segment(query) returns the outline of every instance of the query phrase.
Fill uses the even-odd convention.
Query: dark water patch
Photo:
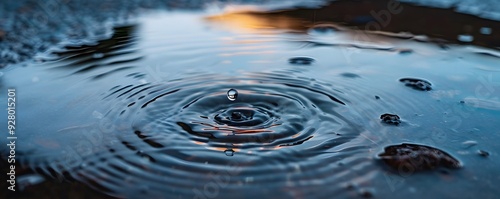
[[[452,169],[457,169],[462,167],[460,162],[452,156],[445,152],[439,149],[427,146],[407,143],[404,143],[400,145],[394,145],[385,147],[384,152],[378,155],[386,164],[394,169],[399,170],[406,170],[411,172],[416,171],[431,170],[436,169],[440,167],[444,167]]]
[[[407,86],[417,90],[425,91],[429,91],[432,90],[432,85],[429,81],[421,79],[415,78],[401,78],[399,81],[405,84],[405,86]]]

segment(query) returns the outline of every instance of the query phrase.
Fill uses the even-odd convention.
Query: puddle
[[[460,197],[492,197],[500,193],[493,185],[499,183],[497,164],[499,118],[500,74],[495,70],[500,59],[477,52],[499,53],[493,48],[499,42],[489,34],[496,34],[498,22],[472,18],[463,14],[449,14],[478,24],[477,28],[490,27],[489,31],[482,29],[467,43],[482,46],[472,48],[461,44],[458,23],[438,28],[435,36],[421,37],[421,26],[398,18],[379,31],[360,32],[361,24],[373,20],[352,12],[353,18],[343,19],[344,12],[332,19],[326,18],[332,10],[349,11],[343,8],[355,3],[340,1],[324,8],[308,8],[269,12],[218,13],[170,11],[144,15],[135,22],[114,28],[112,37],[91,44],[69,45],[49,54],[41,54],[23,67],[15,65],[0,73],[0,88],[16,88],[18,98],[17,117],[17,157],[20,165],[34,170],[46,177],[26,178],[28,183],[35,184],[47,179],[62,178],[81,183],[109,196],[168,198],[288,198],[375,197],[381,198]],[[407,172],[387,171],[377,157],[385,147],[409,142],[425,151],[434,150],[463,165],[461,169]],[[404,16],[426,8],[406,5]],[[447,11],[431,9],[427,18]]]

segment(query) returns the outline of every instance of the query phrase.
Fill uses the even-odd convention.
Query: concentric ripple
[[[225,191],[221,198],[256,196],[248,191],[258,187],[263,191],[257,194],[270,193],[275,189],[281,189],[279,196],[290,197],[294,193],[285,190],[300,186],[302,193],[322,198],[328,196],[318,189],[345,177],[354,175],[358,177],[369,175],[371,171],[351,173],[343,167],[349,165],[362,168],[371,164],[364,139],[357,139],[363,129],[352,121],[359,121],[359,115],[348,111],[350,101],[332,85],[277,72],[273,73],[249,73],[234,77],[215,75],[202,75],[157,84],[127,85],[115,87],[103,96],[103,105],[112,107],[102,119],[114,124],[113,135],[117,139],[106,144],[106,151],[84,158],[83,163],[61,172],[111,195],[166,197],[177,196],[191,198],[201,194],[205,197],[210,197],[217,192]],[[333,192],[345,193],[346,182],[337,184],[328,194]],[[227,92],[231,87],[239,94],[233,102],[227,98]],[[315,158],[322,161],[307,161]],[[317,183],[326,185],[317,187]]]
[[[335,107],[346,106],[340,92],[319,84],[312,86],[307,86],[309,82],[302,80],[280,79],[276,77],[267,77],[262,74],[253,74],[252,76],[240,78],[231,78],[211,76],[205,76],[190,78],[197,81],[177,81],[169,82],[164,85],[150,86],[142,90],[138,87],[134,87],[118,92],[106,98],[118,97],[123,98],[129,93],[128,99],[146,94],[141,100],[126,102],[130,105],[125,109],[114,110],[128,122],[133,121],[133,129],[144,134],[154,134],[159,137],[166,132],[177,131],[183,132],[182,139],[188,139],[196,143],[200,143],[213,148],[226,148],[247,149],[258,148],[268,150],[273,150],[279,146],[293,144],[309,138],[318,133],[318,126],[324,131],[336,131],[346,123],[342,115],[336,112]],[[238,93],[238,97],[233,101],[227,99],[227,88],[234,88]]]

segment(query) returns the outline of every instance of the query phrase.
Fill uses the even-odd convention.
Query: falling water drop
[[[235,101],[238,95],[238,94],[237,90],[233,89],[231,89],[227,92],[227,96],[230,101]]]

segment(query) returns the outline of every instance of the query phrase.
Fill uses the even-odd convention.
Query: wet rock
[[[399,170],[417,171],[430,170],[442,167],[453,169],[457,169],[462,167],[461,163],[456,159],[447,153],[439,149],[427,146],[407,143],[404,143],[399,145],[392,145],[385,148],[383,153],[379,154],[379,156],[386,164],[394,169]]]
[[[387,124],[395,125],[399,125],[401,122],[400,117],[398,115],[386,113],[380,116],[381,121]]]
[[[376,98],[377,100],[381,98],[379,96],[375,96],[375,100]]]
[[[293,57],[295,58],[290,58],[289,61],[290,64],[299,65],[308,65],[312,64],[315,60],[313,58],[307,57]]]
[[[490,155],[489,152],[482,150],[478,150],[478,154],[483,157],[488,157]]]
[[[417,90],[425,91],[429,91],[432,90],[432,84],[428,81],[420,79],[414,78],[401,78],[399,81],[403,83],[407,86],[413,88]]]

